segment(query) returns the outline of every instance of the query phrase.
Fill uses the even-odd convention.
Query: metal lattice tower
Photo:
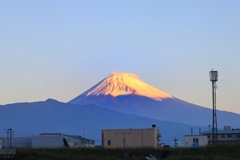
[[[212,102],[213,108],[212,123],[212,144],[217,144],[218,142],[218,137],[217,122],[216,104],[216,87],[217,89],[216,83],[218,80],[218,71],[212,71],[214,70],[210,71],[209,76],[210,74],[210,80],[212,83]]]

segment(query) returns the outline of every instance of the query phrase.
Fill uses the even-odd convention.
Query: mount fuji
[[[195,131],[200,127],[207,131],[207,125],[211,124],[212,110],[207,108],[186,102],[153,87],[140,80],[137,75],[128,73],[112,73],[101,81],[88,90],[67,103],[61,102],[51,99],[45,101],[28,103],[20,103],[0,105],[0,137],[5,136],[5,130],[11,127],[14,131],[14,136],[29,136],[38,134],[44,132],[59,132],[72,135],[77,135],[81,134],[85,137],[95,140],[97,144],[100,144],[101,138],[101,129],[132,128],[147,128],[154,124],[159,128],[163,136],[161,142],[169,144],[175,138],[182,140],[185,134],[190,134],[190,129],[192,126]],[[240,124],[240,114],[222,111],[217,111],[218,126],[230,125],[235,128],[239,128]]]
[[[95,85],[91,88],[70,101],[67,103],[84,105],[89,104],[94,104],[98,106],[123,113],[133,114],[163,121],[167,121],[188,124],[192,125],[205,126],[211,124],[212,116],[212,110],[208,108],[196,105],[179,99],[167,93],[157,89],[141,81],[139,77],[135,74],[129,73],[114,72]],[[218,122],[219,126],[230,125],[234,127],[240,127],[240,122],[236,120],[239,119],[240,115],[235,113],[217,110],[217,114]]]

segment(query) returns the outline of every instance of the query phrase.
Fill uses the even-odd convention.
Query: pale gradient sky
[[[87,1],[71,0],[43,0],[39,1],[25,0],[1,0],[0,5],[0,70],[1,74],[0,93],[0,104],[40,101],[53,98],[63,102],[67,102],[91,87],[114,71],[132,72],[138,75],[143,81],[180,99],[203,106],[211,108],[211,83],[209,79],[209,71],[213,68],[219,71],[219,77],[217,95],[217,109],[240,113],[240,73],[240,0],[234,0],[180,0],[172,0],[162,1],[158,0],[148,1],[135,0],[131,1],[127,0],[114,1],[110,0],[91,0]]]

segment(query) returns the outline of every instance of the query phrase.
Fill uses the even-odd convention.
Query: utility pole
[[[210,129],[211,125],[208,125],[209,129],[209,135],[210,133]]]
[[[177,143],[178,139],[174,138],[174,145],[176,149],[177,147]]]

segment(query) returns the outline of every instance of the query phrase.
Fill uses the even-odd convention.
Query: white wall
[[[32,139],[32,148],[60,148],[64,146],[63,140],[63,136],[59,135],[60,136],[54,136],[48,135],[50,136],[33,136]]]
[[[104,129],[102,131],[102,147],[107,148],[131,148],[148,147],[152,147],[157,148],[158,144],[157,135],[158,137],[158,130],[155,128],[152,128],[148,129],[108,129],[110,130]]]
[[[45,135],[33,136],[32,139],[32,148],[60,148],[64,147],[64,144],[63,139],[66,139],[70,148],[81,147],[94,147],[94,144],[83,144],[81,141],[81,140],[67,136],[60,134],[62,135]]]
[[[194,147],[193,144],[193,139],[196,138],[198,139],[198,147],[200,147],[207,146],[208,144],[208,139],[206,135],[185,135],[184,138],[184,143],[185,147]]]
[[[12,148],[31,148],[31,137],[12,137]],[[3,141],[2,143],[4,147],[8,147],[7,144],[7,138],[5,137],[4,136]]]

